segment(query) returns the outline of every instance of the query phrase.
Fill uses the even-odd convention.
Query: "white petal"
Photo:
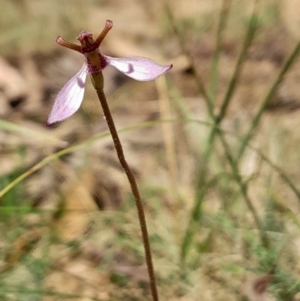
[[[158,64],[152,60],[146,58],[140,57],[115,58],[103,55],[106,60],[107,60],[108,64],[113,66],[126,75],[136,80],[141,81],[149,81],[154,79],[163,74],[172,68],[172,65],[162,66]]]
[[[82,102],[84,94],[86,78],[88,73],[87,64],[85,63],[77,74],[70,79],[65,86],[61,89],[56,98],[54,105],[47,121],[45,125],[49,125],[63,120],[69,117],[75,113],[79,108]]]

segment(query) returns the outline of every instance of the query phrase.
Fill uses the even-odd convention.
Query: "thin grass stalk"
[[[209,135],[208,144],[205,151],[199,173],[197,177],[199,179],[197,185],[195,199],[195,204],[192,210],[190,220],[184,236],[181,248],[181,258],[180,256],[181,263],[184,263],[190,249],[197,226],[201,217],[202,210],[201,210],[203,201],[207,191],[207,185],[205,185],[209,163],[216,134],[217,134],[217,125],[221,123],[222,119],[225,117],[225,113],[231,99],[240,75],[247,52],[254,38],[256,21],[256,9],[258,0],[256,0],[254,4],[254,9],[251,17],[241,53],[238,60],[235,71],[232,78],[226,94],[219,114],[217,118],[214,117],[213,110],[213,101],[206,92],[201,78],[198,74],[192,58],[186,48],[183,38],[174,21],[174,18],[168,5],[166,10],[172,27],[175,34],[177,36],[182,50],[189,59],[192,69],[194,75],[199,88],[200,93],[204,96],[210,117],[214,120],[215,124]],[[223,28],[228,16],[228,1],[224,0],[220,17],[216,42],[216,46],[214,56],[213,68],[217,69],[220,52],[220,47],[223,35]],[[217,81],[213,77],[212,82]]]
[[[246,58],[246,55],[255,35],[257,20],[257,12],[256,12],[258,0],[255,0],[254,5],[253,13],[252,13],[247,32],[239,58],[234,73],[232,77],[219,114],[214,120],[215,124],[212,129],[209,135],[208,145],[205,152],[203,163],[200,170],[199,179],[196,192],[196,199],[194,207],[191,214],[189,225],[185,233],[181,249],[181,262],[184,262],[190,248],[193,236],[196,230],[195,224],[199,223],[201,216],[201,209],[203,201],[207,191],[207,185],[205,185],[205,179],[208,173],[208,167],[216,134],[218,133],[218,126],[225,116],[227,108],[231,99],[242,70],[243,64]],[[245,197],[247,197],[245,187],[241,187]],[[249,209],[251,206],[250,201],[246,198]],[[219,36],[220,40],[217,39],[217,43],[221,43],[221,39],[222,35]],[[255,218],[257,224],[259,224],[258,218]],[[220,23],[225,21],[220,20]],[[215,55],[218,56],[219,52]],[[216,49],[220,52],[220,49]]]
[[[183,36],[180,31],[172,13],[171,9],[166,0],[165,3],[165,11],[167,15],[171,28],[174,34],[178,40],[181,50],[185,55],[189,61],[191,70],[197,84],[200,93],[204,97],[209,114],[209,115],[213,121],[215,118],[213,110],[213,102],[211,98],[209,96],[206,90],[202,79],[197,70],[192,57],[186,46],[186,41],[185,41]]]
[[[10,294],[18,293],[34,295],[43,296],[49,296],[58,298],[60,298],[56,300],[70,299],[83,300],[88,300],[99,301],[99,298],[95,297],[87,296],[89,295],[72,294],[57,292],[52,290],[42,289],[31,289],[27,288],[24,286],[10,285],[6,284],[2,284],[0,285],[1,293],[12,293]],[[33,296],[32,299],[34,300]]]
[[[210,97],[216,93],[218,68],[219,59],[224,29],[228,16],[231,0],[223,0],[220,16],[215,50],[213,57],[212,68],[212,79],[210,89],[211,95],[208,95],[205,89],[203,82],[194,65],[194,61],[186,47],[183,38],[178,29],[174,21],[174,19],[169,7],[167,7],[167,11],[170,22],[174,32],[178,39],[182,50],[188,58],[198,87],[200,92],[206,101],[206,105],[210,116],[215,121],[215,117],[213,112],[214,102],[214,97]],[[207,171],[212,151],[215,133],[216,131],[212,130],[209,137],[208,144],[205,150],[201,166],[197,176],[198,180],[197,183],[194,208],[192,210],[190,220],[184,236],[181,248],[181,253],[180,257],[181,263],[184,263],[192,244],[195,233],[202,215],[202,204],[207,192],[207,187],[206,183]]]
[[[196,231],[199,228],[202,215],[202,206],[204,198],[208,190],[208,185],[206,184],[207,185],[202,185],[201,188],[196,189],[197,193],[195,197],[196,199],[193,210],[192,210],[188,225],[185,231],[183,240],[181,245],[180,262],[183,266],[185,263],[185,261],[188,255],[192,245]]]
[[[49,136],[50,135],[38,130],[34,130],[24,126],[24,124],[15,124],[15,123],[0,119],[0,129],[4,131],[8,131],[22,135],[31,139],[35,139],[44,143],[45,144],[50,144],[55,146],[59,146],[61,147],[66,145],[66,142],[57,138]]]
[[[219,113],[217,117],[217,122],[218,124],[222,121],[226,114],[226,112],[236,88],[246,57],[246,56],[254,38],[256,30],[257,30],[257,6],[258,0],[256,0],[254,4],[254,8],[252,13],[248,27],[246,36],[236,65],[234,73],[231,79],[226,93]]]
[[[277,90],[278,86],[280,85],[283,80],[285,75],[292,65],[295,60],[299,54],[300,50],[300,42],[298,42],[293,51],[284,64],[281,69],[275,81],[261,105],[253,119],[252,118],[251,124],[248,131],[245,135],[237,155],[237,161],[239,161],[242,157],[246,148],[246,147],[251,139],[259,123],[262,116]]]
[[[31,167],[12,181],[6,186],[0,190],[0,199],[20,183],[40,169],[53,161],[82,148],[89,146],[92,143],[104,138],[109,137],[110,133],[104,133],[91,138],[87,139],[77,144],[59,151],[48,156],[43,159]],[[154,125],[163,123],[182,122],[182,120],[171,119],[171,120],[152,121],[139,124],[140,125],[130,126],[119,130],[119,133],[124,133],[135,129],[139,129],[149,127]],[[189,121],[202,124],[208,125],[210,124],[206,122],[202,122],[198,120],[191,120]]]
[[[226,28],[228,18],[230,10],[232,0],[223,0],[220,14],[219,21],[216,38],[216,44],[215,49],[213,54],[212,63],[211,74],[210,78],[211,78],[209,89],[209,94],[212,100],[213,104],[214,104],[217,91],[218,83],[218,77],[219,67],[218,69],[221,48],[221,44],[223,39],[223,34]]]
[[[222,143],[227,159],[230,164],[234,178],[237,183],[239,186],[246,204],[252,215],[257,228],[260,234],[260,238],[262,243],[264,246],[268,246],[268,240],[266,235],[264,231],[263,230],[262,224],[257,213],[255,208],[250,198],[249,198],[247,190],[247,186],[243,181],[240,175],[237,163],[235,161],[231,153],[229,146],[226,141],[223,135],[220,131],[218,131],[218,135]]]
[[[209,138],[209,143],[213,143],[220,124],[225,116],[227,108],[229,104],[234,91],[242,70],[243,64],[246,58],[246,55],[255,35],[254,24],[256,24],[257,12],[256,12],[259,0],[255,0],[254,4],[254,8],[252,13],[248,27],[247,33],[244,40],[242,50],[239,57],[234,73],[232,77],[228,88],[222,105],[219,113],[214,120],[216,125],[212,129]],[[211,148],[210,144],[209,144],[208,149],[212,149]]]
[[[256,31],[257,17],[257,12],[256,12],[259,0],[255,0],[254,7],[249,24],[247,32],[239,58],[236,66],[235,71],[232,77],[227,91],[222,105],[220,111],[220,112],[215,120],[215,126],[213,127],[209,137],[209,142],[208,151],[212,150],[210,144],[213,144],[215,137],[216,131],[218,130],[218,126],[221,122],[225,116],[227,108],[229,104],[236,87],[239,78],[242,70],[243,64],[246,58],[246,55],[250,46],[252,42]],[[221,43],[221,39],[222,35],[221,34],[217,40],[217,44]],[[225,11],[221,16],[225,17]],[[220,24],[224,22],[224,20],[220,20]],[[220,50],[216,44],[216,49]],[[215,55],[219,57],[219,53]]]
[[[181,263],[184,263],[189,251],[198,225],[201,218],[202,210],[201,210],[203,201],[207,192],[206,180],[208,173],[208,169],[216,132],[215,126],[218,125],[213,112],[214,102],[211,96],[216,92],[217,82],[218,66],[222,40],[226,22],[228,17],[231,0],[223,0],[219,21],[216,41],[216,45],[212,65],[212,79],[210,89],[210,96],[206,93],[201,79],[199,89],[206,101],[206,103],[210,117],[214,120],[215,125],[211,131],[208,139],[208,143],[203,156],[202,164],[196,177],[199,179],[196,188],[195,203],[191,213],[190,220],[184,236],[181,248]],[[196,81],[199,85],[199,79],[200,78],[194,66],[194,62],[187,50],[186,52],[181,36],[178,31],[174,30],[178,35],[182,50],[189,58]],[[172,15],[169,11],[169,17],[172,21]],[[173,20],[173,27],[176,27]]]
[[[94,142],[109,137],[110,133],[104,133],[91,138],[87,139],[79,143],[59,151],[48,156],[43,159],[21,174],[7,185],[0,191],[0,199],[20,183],[27,178],[39,170],[53,161],[57,160],[62,157],[83,148],[87,147]],[[186,118],[185,120],[180,119],[160,120],[153,121],[141,123],[136,125],[123,128],[119,130],[119,134],[127,132],[138,129],[150,127],[155,125],[159,125],[162,123],[172,123],[177,122],[196,123],[205,126],[210,127],[214,126],[211,123],[190,118]],[[266,156],[258,149],[250,145],[247,146],[256,152],[262,160],[266,162],[282,179],[291,189],[295,193],[296,197],[300,200],[300,192],[286,173]],[[219,131],[226,134],[235,136],[235,133],[232,133],[218,128]],[[242,138],[236,136],[236,139],[242,141]]]
[[[164,144],[166,152],[166,157],[169,175],[171,180],[172,189],[176,189],[177,183],[177,178],[178,172],[177,165],[176,150],[174,136],[173,125],[169,123],[162,123],[162,129],[164,140]],[[171,119],[171,115],[170,104],[169,96],[167,90],[167,85],[165,77],[161,77],[155,80],[155,84],[156,82],[156,87],[159,97],[158,101],[159,105],[160,115],[164,120]]]
[[[193,239],[196,230],[199,224],[199,220],[201,216],[201,212],[202,202],[206,194],[207,190],[201,190],[202,187],[208,187],[208,185],[205,185],[208,163],[210,158],[211,153],[211,148],[213,144],[210,139],[207,147],[204,154],[204,159],[202,160],[203,164],[196,177],[198,179],[197,184],[195,198],[195,203],[194,207],[191,212],[191,214],[188,225],[185,232],[183,240],[181,244],[180,260],[181,264],[185,263],[186,256],[188,255]],[[185,120],[190,120],[191,113],[189,109],[184,102],[178,100],[179,96],[178,97],[179,93],[173,93],[176,88],[172,87],[173,94],[177,108],[179,109],[180,113]],[[215,127],[215,123],[211,125]]]
[[[287,176],[281,168],[272,163],[270,159],[266,156],[259,150],[254,148],[251,149],[255,150],[262,160],[263,160],[268,163],[270,167],[276,171],[283,180],[290,188],[294,193],[298,199],[299,202],[300,200],[300,192],[294,184],[292,180]]]

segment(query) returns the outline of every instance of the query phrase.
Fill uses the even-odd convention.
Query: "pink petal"
[[[88,73],[87,64],[85,63],[77,74],[70,79],[65,86],[61,89],[56,98],[54,105],[46,123],[46,125],[50,125],[56,122],[61,121],[69,117],[75,113],[79,108],[82,102],[84,94],[86,78]]]
[[[109,65],[111,65],[126,75],[136,80],[141,81],[149,81],[154,79],[170,70],[172,67],[172,65],[162,66],[158,64],[152,60],[146,58],[140,57],[115,58],[103,55]]]

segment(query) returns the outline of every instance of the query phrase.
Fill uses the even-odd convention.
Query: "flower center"
[[[93,38],[93,34],[87,31],[82,31],[78,37],[77,38],[81,44],[81,46],[65,41],[62,37],[59,36],[56,40],[56,42],[60,45],[79,52],[83,54],[86,54],[94,52],[97,48],[99,48],[101,43],[104,39],[109,31],[112,27],[113,26],[113,22],[109,20],[107,20],[104,28],[101,33],[97,38],[95,41]]]
[[[83,54],[90,53],[96,50],[100,46],[93,38],[93,34],[87,31],[82,31],[78,37],[77,36],[77,40],[79,40],[81,44],[81,51]]]
[[[56,38],[56,42],[60,45],[79,52],[85,55],[87,61],[88,69],[88,73],[97,73],[106,67],[108,63],[104,56],[102,56],[98,48],[102,42],[113,25],[112,21],[107,20],[104,28],[101,33],[95,41],[93,38],[93,34],[87,31],[82,31],[77,38],[81,44],[81,46],[66,41],[61,37]]]

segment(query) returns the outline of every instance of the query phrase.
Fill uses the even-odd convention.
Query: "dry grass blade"
[[[178,171],[177,170],[177,163],[174,136],[173,128],[171,123],[162,123],[162,129],[164,138],[164,142],[166,150],[166,157],[172,185],[173,189],[176,187]],[[172,119],[170,107],[170,102],[167,90],[166,79],[163,77],[161,77],[156,80],[156,85],[158,92],[159,97],[158,99],[160,114],[162,120],[168,120]]]

